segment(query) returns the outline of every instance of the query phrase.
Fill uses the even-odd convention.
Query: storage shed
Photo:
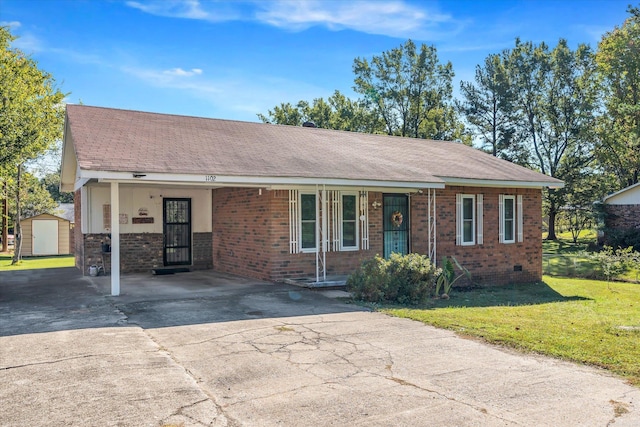
[[[21,222],[22,228],[22,255],[29,256],[64,255],[73,253],[70,235],[72,232],[72,225],[70,221],[64,218],[49,214],[41,214],[25,219]]]

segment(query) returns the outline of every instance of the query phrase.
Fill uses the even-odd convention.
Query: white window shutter
[[[477,236],[476,241],[478,245],[483,245],[483,194],[477,194],[476,198],[477,202],[476,214],[477,216],[477,226],[476,224]]]
[[[517,241],[519,242],[523,242],[523,196],[518,194],[517,199]]]
[[[463,222],[462,201],[462,194],[456,194],[456,245],[461,245],[462,243]]]
[[[368,191],[361,191],[359,199],[360,205],[360,218],[358,218],[361,228],[361,250],[369,250],[369,234],[368,211]]]
[[[299,253],[298,234],[298,190],[289,190],[289,215],[290,247],[290,254]]]
[[[500,243],[504,243],[504,195],[500,193],[499,198],[499,241]]]

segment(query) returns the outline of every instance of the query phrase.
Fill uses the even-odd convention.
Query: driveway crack
[[[173,415],[186,416],[181,412],[186,409],[205,402],[208,401],[215,407],[217,411],[226,421],[226,426],[233,427],[237,427],[242,424],[227,414],[226,414],[223,408],[216,400],[215,396],[206,388],[201,386],[202,382],[199,378],[179,361],[172,352],[160,343],[151,333],[144,329],[142,329],[146,336],[156,345],[158,349],[157,351],[165,354],[176,366],[180,367],[185,374],[206,397],[205,398],[191,404],[180,407]],[[215,416],[209,425],[213,425],[217,418]]]

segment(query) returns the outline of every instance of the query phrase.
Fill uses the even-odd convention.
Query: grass
[[[387,307],[380,310],[395,316],[410,318],[439,327],[453,330],[461,334],[481,338],[489,342],[503,345],[520,350],[542,354],[606,369],[625,378],[632,384],[640,387],[640,284],[559,278],[544,276],[544,283],[488,288],[454,292],[451,300],[431,300],[428,305],[418,308],[399,308]]]
[[[596,232],[593,230],[584,230],[580,234],[575,245],[570,232],[561,233],[557,233],[558,240],[554,241],[543,240],[543,270],[543,274],[562,277],[603,278],[602,272],[596,261],[589,257],[590,247],[596,243]],[[640,282],[640,270],[628,269],[615,279],[633,282]],[[543,239],[546,237],[543,233]]]
[[[17,265],[11,266],[12,259],[12,255],[0,255],[0,272],[5,271],[27,270],[32,269],[54,268],[73,267],[75,264],[74,255],[66,256],[36,257],[23,258],[21,262]]]

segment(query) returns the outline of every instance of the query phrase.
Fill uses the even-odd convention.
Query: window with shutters
[[[499,197],[499,239],[500,243],[508,244],[523,241],[523,220],[522,195],[507,195],[501,194]]]
[[[462,246],[479,245],[483,244],[483,194],[456,194],[456,244]]]

